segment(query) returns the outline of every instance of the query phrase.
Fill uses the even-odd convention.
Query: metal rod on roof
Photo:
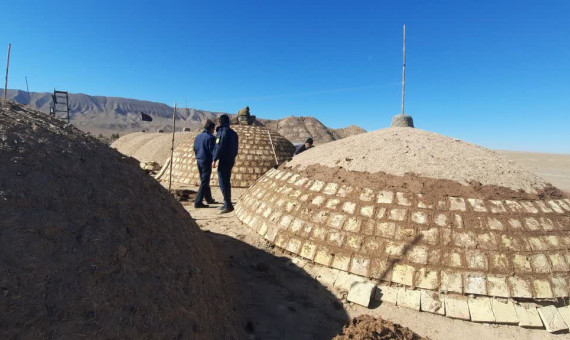
[[[403,61],[402,82],[402,102],[401,107],[402,109],[401,113],[403,114],[405,113],[404,109],[405,91],[405,79],[406,59],[406,27],[404,23],[403,30]]]
[[[170,166],[169,173],[169,185],[168,189],[170,193],[171,188],[172,172],[173,159],[173,155],[175,136],[175,128],[176,108],[176,102],[174,103],[173,120],[173,130],[172,134],[171,153],[170,161],[169,168]]]
[[[11,43],[10,43],[8,48],[7,61],[6,71],[5,82],[4,95],[4,99],[6,102],[7,94],[8,79],[9,69],[10,58],[11,48]]]

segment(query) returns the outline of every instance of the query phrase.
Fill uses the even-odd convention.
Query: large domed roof
[[[237,217],[265,238],[281,248],[320,264],[374,279],[416,288],[454,293],[504,297],[544,299],[570,296],[570,257],[567,252],[570,247],[570,200],[558,190],[516,164],[487,149],[430,132],[409,128],[391,128],[350,137],[310,149],[279,168],[266,173],[241,197],[236,209]]]
[[[231,176],[231,182],[233,187],[249,187],[265,172],[291,158],[295,149],[292,143],[276,132],[262,126],[250,125],[230,125],[235,130],[239,137],[239,149]],[[181,143],[174,151],[172,182],[182,184],[199,185],[200,178],[193,149],[194,137]],[[169,161],[165,165],[157,176],[158,180],[169,180]],[[218,177],[214,174],[211,178],[211,185],[218,185]]]
[[[187,338],[214,339],[243,337],[229,279],[210,242],[180,204],[157,182],[145,174],[132,159],[125,157],[92,137],[88,137],[74,127],[42,113],[17,104],[5,103],[0,112],[0,292],[0,333],[2,338]]]
[[[453,138],[446,137],[435,133],[413,128],[388,128],[353,136],[331,143],[324,144],[317,149],[305,152],[294,158],[289,165],[302,168],[314,164],[330,167],[338,166],[350,171],[379,172],[401,176],[407,173],[412,173],[420,176],[438,179],[446,179],[465,184],[475,181],[485,185],[495,185],[533,193],[546,187],[544,180],[526,170],[516,162],[507,159],[498,153],[488,149]]]

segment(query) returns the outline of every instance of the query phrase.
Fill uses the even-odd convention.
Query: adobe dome
[[[279,247],[320,264],[356,274],[392,283],[429,290],[499,297],[546,299],[569,296],[570,262],[570,200],[558,190],[513,162],[488,149],[422,130],[407,128],[391,128],[353,136],[308,150],[282,166],[265,174],[241,197],[236,209],[237,217],[265,238]]]
[[[232,187],[249,187],[264,173],[276,166],[276,159],[279,164],[290,159],[295,151],[293,144],[276,132],[262,126],[250,125],[230,125],[235,130],[239,137],[239,150],[231,176]],[[182,142],[174,151],[172,182],[182,184],[199,185],[200,179],[193,148],[194,137]],[[169,180],[169,161],[165,165],[157,176],[158,180]],[[218,185],[217,175],[213,173],[211,179],[211,185]]]
[[[43,113],[12,103],[5,103],[0,112],[0,270],[0,332],[3,338],[107,338],[188,338],[215,339],[244,337],[228,276],[210,242],[180,204],[157,182],[145,174],[135,162],[75,128]]]
[[[163,167],[165,161],[171,156],[172,133],[167,133],[138,132],[131,133],[121,137],[112,143],[111,147],[116,149],[123,154],[134,158],[142,162],[156,162]],[[194,139],[197,134],[196,132],[176,132],[174,146],[177,147],[181,142]]]

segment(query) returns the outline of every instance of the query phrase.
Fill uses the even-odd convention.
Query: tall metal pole
[[[403,30],[403,61],[402,82],[402,102],[401,106],[402,110],[401,114],[405,113],[404,109],[405,93],[405,79],[406,59],[406,27],[404,23]]]
[[[27,90],[29,101],[28,105],[31,105],[31,97],[30,95],[28,83],[27,76],[25,76]]]
[[[11,48],[11,42],[9,45],[7,59],[6,74],[5,81],[4,96],[4,100],[6,100],[7,96],[8,77],[9,71],[10,56]]]
[[[169,175],[169,187],[168,189],[170,193],[171,187],[172,171],[173,159],[173,155],[175,136],[175,127],[176,107],[176,102],[174,103],[173,120],[173,130],[172,134],[171,153],[170,161],[169,168],[170,166]]]

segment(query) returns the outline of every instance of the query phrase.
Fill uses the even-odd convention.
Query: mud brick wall
[[[249,187],[263,174],[276,165],[275,156],[276,155],[279,164],[290,159],[295,149],[292,143],[276,132],[261,126],[241,125],[234,125],[230,127],[237,132],[239,137],[239,150],[231,177],[232,187]],[[172,182],[190,185],[199,185],[200,179],[193,148],[193,138],[180,144],[174,151],[172,175]],[[169,160],[157,177],[160,180],[168,180],[169,168]],[[218,186],[218,180],[215,169],[211,181],[211,185]],[[271,145],[271,140],[275,149],[275,155]]]
[[[429,199],[404,187],[392,189],[348,185],[340,178],[330,181],[314,180],[294,168],[271,169],[241,197],[236,209],[237,217],[269,241],[281,248],[320,264],[374,279],[430,290],[499,297],[546,299],[569,296],[570,270],[570,200],[566,198],[554,199],[524,199],[520,198],[488,199],[440,195]]]

